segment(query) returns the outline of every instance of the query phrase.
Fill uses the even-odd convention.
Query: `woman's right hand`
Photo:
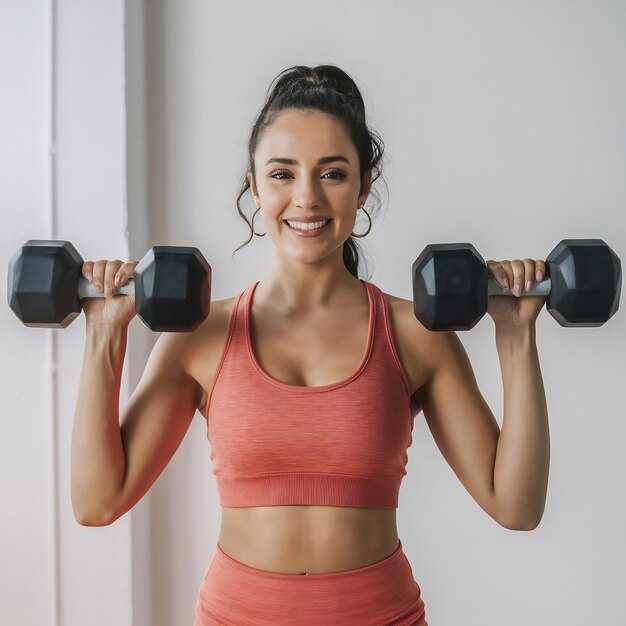
[[[104,293],[105,298],[84,298],[83,303],[83,309],[85,313],[87,326],[93,326],[111,328],[126,328],[135,315],[135,297],[128,295],[113,295],[115,289],[124,285],[133,274],[138,261],[123,262],[119,260],[100,260],[95,262],[91,261],[85,261],[82,268],[82,275],[94,284],[97,293]]]

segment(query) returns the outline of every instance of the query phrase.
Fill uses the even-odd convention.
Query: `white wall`
[[[84,259],[129,257],[126,168],[125,48],[124,43],[125,6],[121,0],[114,2],[55,0],[0,3],[0,205],[3,226],[0,230],[1,292],[6,294],[6,270],[10,257],[29,239],[64,239],[72,242]],[[0,623],[28,626],[125,625],[150,623],[133,619],[133,607],[142,606],[142,587],[133,588],[133,575],[138,581],[146,576],[139,543],[131,544],[132,534],[140,534],[128,515],[113,526],[98,528],[82,527],[73,519],[70,496],[70,451],[72,423],[84,343],[84,316],[63,330],[25,328],[5,305],[0,308],[1,337],[0,382],[4,408],[0,429],[0,556]],[[122,408],[135,381],[132,365],[146,361],[133,355],[143,331],[133,326],[121,391]]]
[[[364,243],[376,285],[399,297],[412,298],[410,266],[427,242],[471,241],[486,258],[544,258],[562,238],[603,238],[625,260],[626,6],[619,1],[453,2],[372,1],[299,3],[271,0],[263,3],[190,0],[47,2],[0,3],[0,185],[2,292],[9,258],[28,238],[61,238],[73,241],[84,258],[140,258],[151,244],[199,246],[213,267],[213,299],[231,297],[262,276],[271,256],[271,242],[257,238],[231,261],[231,253],[249,234],[235,207],[250,128],[271,79],[287,65],[335,63],[350,73],[362,89],[371,122],[387,143],[389,202]],[[464,489],[439,452],[421,416],[416,420],[398,512],[398,531],[422,591],[430,625],[615,624],[622,618],[622,589],[626,580],[625,430],[620,394],[625,376],[623,310],[600,329],[563,329],[543,310],[537,324],[537,338],[550,415],[552,454],[548,500],[542,524],[530,533],[506,531],[485,515]],[[82,528],[73,519],[68,489],[71,429],[84,340],[84,317],[62,331],[25,328],[6,306],[0,308],[0,386],[6,409],[0,427],[0,624],[191,625],[197,591],[219,534],[220,509],[202,417],[198,413],[184,442],[147,497],[109,528]],[[486,316],[471,332],[459,333],[471,359],[482,392],[501,424],[502,387],[491,319]],[[154,337],[139,321],[132,324],[120,408],[137,382]],[[50,161],[51,131],[57,148]]]
[[[231,261],[231,251],[249,236],[236,211],[235,200],[245,165],[247,137],[270,80],[287,65],[335,63],[350,73],[362,89],[372,124],[383,134],[389,159],[386,175],[390,190],[389,206],[363,242],[372,259],[373,281],[391,294],[412,299],[410,265],[428,242],[471,241],[486,259],[544,258],[562,238],[603,238],[625,260],[626,142],[626,4],[617,1],[467,2],[374,1],[295,3],[287,0],[259,2],[157,0],[146,3],[148,162],[149,204],[155,240],[199,246],[213,267],[213,299],[231,297],[265,274],[271,254],[271,241],[257,238]],[[549,493],[544,519],[534,532],[513,532],[500,527],[473,501],[444,460],[422,418],[416,419],[408,469],[400,494],[398,531],[423,593],[430,625],[615,624],[622,618],[622,591],[626,578],[624,421],[621,394],[626,368],[624,357],[625,320],[622,310],[601,329],[563,329],[544,309],[538,321],[537,340],[549,407],[552,451]],[[155,626],[189,621],[202,575],[218,539],[220,512],[202,417],[198,414],[183,444],[153,490],[153,543],[154,579]],[[470,356],[481,389],[501,425],[502,387],[492,321],[486,316],[471,332],[459,333]]]

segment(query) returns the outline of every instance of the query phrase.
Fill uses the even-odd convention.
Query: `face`
[[[248,178],[255,203],[260,207],[266,232],[276,246],[278,252],[310,261],[337,251],[341,260],[344,243],[354,229],[357,209],[365,203],[371,186],[369,176],[361,187],[358,153],[343,125],[331,115],[320,111],[290,109],[280,113],[271,125],[262,132],[255,154],[256,182],[248,172]],[[316,236],[302,236],[302,231],[294,231],[284,220],[297,221],[305,218],[313,218],[317,221],[331,220],[320,230],[314,231]]]

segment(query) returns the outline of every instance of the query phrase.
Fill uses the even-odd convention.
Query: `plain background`
[[[2,264],[29,238],[47,238],[50,179],[47,121],[53,108],[57,121],[57,238],[72,240],[85,258],[142,258],[150,245],[193,245],[201,249],[213,267],[212,299],[230,298],[264,275],[272,256],[271,240],[256,238],[231,260],[231,252],[248,237],[248,230],[234,203],[245,171],[248,136],[271,79],[288,65],[334,63],[349,73],[362,90],[370,123],[386,142],[384,207],[363,245],[371,280],[388,293],[411,300],[411,264],[427,243],[470,241],[486,259],[545,258],[562,238],[602,238],[624,260],[626,253],[626,4],[619,1],[398,1],[240,2],[188,0],[1,3],[0,198]],[[421,414],[416,419],[398,511],[398,533],[422,591],[430,626],[618,624],[623,618],[623,591],[626,575],[625,434],[621,394],[626,376],[624,311],[620,310],[603,328],[561,328],[544,308],[537,322],[537,343],[549,409],[551,444],[550,484],[543,521],[532,533],[506,530],[489,518],[467,493],[438,450]],[[69,495],[69,454],[72,419],[84,342],[83,318],[61,331],[25,328],[5,305],[2,315],[1,389],[6,408],[1,427],[1,623],[40,624],[78,624],[191,625],[198,588],[218,538],[220,514],[204,420],[199,412],[170,464],[135,509],[108,528],[84,528],[73,520]],[[485,399],[502,425],[502,386],[492,321],[487,315],[471,332],[459,332]],[[120,408],[136,384],[155,336],[135,319]],[[47,101],[46,69],[52,58],[59,71],[53,102]],[[57,454],[58,482],[52,493],[48,475],[51,449]],[[50,333],[57,333],[58,367],[49,365]],[[55,46],[45,39],[51,14],[58,25]],[[61,608],[50,609],[55,585]],[[247,195],[243,203],[250,217],[254,206]],[[51,548],[51,529],[57,528],[56,549]],[[49,397],[56,397],[56,410],[50,414]]]

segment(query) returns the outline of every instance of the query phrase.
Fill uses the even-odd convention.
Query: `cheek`
[[[291,194],[287,186],[266,184],[264,185],[258,185],[257,190],[263,207],[278,207],[291,200]]]

